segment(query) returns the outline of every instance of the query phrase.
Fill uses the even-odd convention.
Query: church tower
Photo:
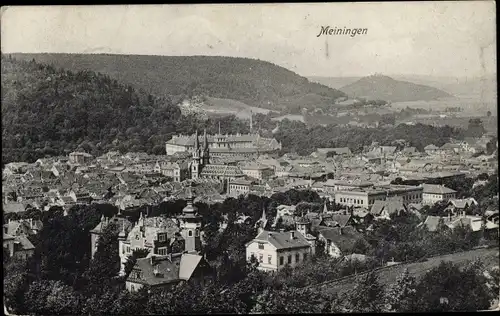
[[[193,161],[192,159],[191,170],[191,179],[198,179],[201,171],[200,168],[201,168],[200,161],[201,157],[200,156],[200,149],[198,137],[198,132],[196,129],[194,143],[194,147],[192,155]]]
[[[208,165],[209,163],[209,158],[210,154],[209,151],[209,147],[208,138],[206,132],[206,128],[204,131],[204,139],[202,157],[202,161],[203,165]]]
[[[185,241],[185,252],[190,253],[198,253],[201,248],[201,240],[200,236],[201,224],[201,217],[197,213],[197,208],[193,204],[192,186],[190,183],[188,190],[187,206],[183,209],[183,213],[179,217],[180,222],[181,234]]]

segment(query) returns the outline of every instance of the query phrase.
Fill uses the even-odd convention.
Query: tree
[[[411,312],[417,309],[414,304],[417,299],[416,295],[417,291],[417,283],[416,278],[409,274],[408,269],[404,269],[406,270],[400,275],[395,283],[391,285],[386,294],[386,299],[387,307],[389,311],[400,312]]]
[[[118,237],[116,233],[118,229],[115,223],[110,223],[105,228],[97,243],[97,249],[90,265],[89,269],[86,273],[87,284],[86,291],[93,293],[101,293],[103,290],[112,285],[113,278],[116,277],[120,269],[120,260],[118,246]]]
[[[418,299],[416,303],[418,311],[427,312],[464,311],[475,311],[487,309],[491,306],[492,294],[487,285],[487,280],[483,273],[483,268],[481,262],[474,262],[469,264],[461,271],[459,267],[450,262],[442,262],[439,266],[432,269],[423,276],[417,287],[417,295]]]
[[[80,312],[79,307],[81,298],[79,294],[74,291],[70,286],[64,284],[60,281],[46,280],[36,281],[31,284],[25,296],[25,300],[26,310],[32,313],[43,314],[74,314]]]
[[[486,132],[484,128],[483,123],[480,118],[472,118],[469,120],[468,127],[466,134],[470,137],[480,137]]]
[[[373,312],[371,313],[384,312],[384,307],[383,299],[384,293],[384,288],[379,283],[377,275],[373,272],[369,272],[362,278],[348,294],[348,303],[347,307],[350,312],[360,313]]]

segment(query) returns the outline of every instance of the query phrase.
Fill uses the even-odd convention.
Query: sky
[[[289,69],[303,76],[364,76],[376,73],[464,77],[496,74],[496,14],[494,1],[475,1],[457,2],[441,1],[437,2],[268,4],[180,5],[60,6],[35,6],[1,7],[1,53],[21,52],[26,53],[54,52],[59,53],[103,53],[157,55],[216,55],[255,58],[268,61]],[[366,34],[353,37],[342,35],[318,35],[322,26],[333,28],[367,28]]]

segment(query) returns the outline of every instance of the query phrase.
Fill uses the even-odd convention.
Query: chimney
[[[295,236],[295,232],[293,231],[291,231],[290,234],[290,239],[292,240],[296,238]]]

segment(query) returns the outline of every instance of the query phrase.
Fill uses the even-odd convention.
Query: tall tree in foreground
[[[357,283],[353,289],[347,294],[348,300],[347,307],[350,312],[361,313],[375,313],[384,311],[384,304],[383,300],[384,296],[384,287],[379,282],[377,275],[373,272],[369,272],[366,276],[363,277],[361,281]]]
[[[439,266],[432,269],[423,276],[417,288],[417,303],[418,311],[427,312],[466,311],[475,311],[489,309],[492,298],[492,294],[487,285],[487,280],[483,273],[483,265],[479,262],[472,262],[461,271],[459,267],[450,262],[442,262]]]
[[[386,301],[388,310],[396,312],[410,312],[415,310],[415,306],[417,287],[417,282],[415,278],[409,273],[408,269],[404,269],[406,270],[400,275],[395,283],[391,285],[386,294]]]

